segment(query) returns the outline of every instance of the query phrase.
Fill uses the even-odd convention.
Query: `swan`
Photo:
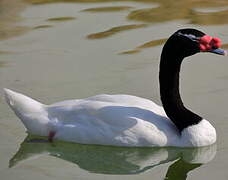
[[[106,95],[108,94],[98,95],[84,99],[67,100],[49,105],[45,105],[31,98],[8,89],[4,89],[4,95],[7,103],[21,120],[26,128],[28,133],[41,136],[47,136],[51,143],[54,139],[79,143],[84,144],[92,144],[118,146],[137,147],[166,147],[170,146],[177,147],[198,147],[210,145],[216,143],[216,130],[207,120],[194,113],[185,107],[181,99],[179,91],[179,75],[181,64],[184,58],[195,54],[199,52],[208,52],[226,56],[226,50],[220,49],[222,41],[218,38],[214,38],[196,29],[180,29],[170,36],[163,48],[160,61],[160,69],[159,76],[161,101],[164,107],[162,107],[147,99],[130,95]]]

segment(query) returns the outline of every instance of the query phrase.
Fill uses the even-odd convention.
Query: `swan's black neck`
[[[165,111],[167,115],[172,121],[176,126],[180,132],[185,128],[192,125],[199,123],[202,119],[201,117],[187,109],[184,105],[181,99],[179,91],[179,76],[181,64],[185,56],[181,50],[182,48],[172,43],[172,39],[170,41],[166,43],[163,49],[161,57],[160,66],[159,80],[160,82],[160,90],[161,100]]]

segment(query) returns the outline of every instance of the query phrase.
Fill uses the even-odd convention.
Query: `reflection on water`
[[[133,8],[134,7],[126,6],[105,6],[107,7],[103,7],[89,8],[85,9],[82,11],[89,12],[113,12],[117,11],[116,12],[128,10]]]
[[[6,65],[6,63],[5,62],[1,62],[0,60],[0,67],[2,67]],[[0,53],[1,55],[1,51]]]
[[[146,24],[139,24],[125,25],[113,27],[107,30],[87,35],[87,39],[100,39],[109,37],[113,35],[121,32],[135,29],[148,27],[149,23],[154,23],[177,20],[187,20],[188,23],[205,25],[220,24],[224,24],[228,23],[228,2],[220,0],[216,1],[204,0],[200,1],[190,0],[183,1],[163,0],[132,0],[138,2],[142,2],[147,3],[145,6],[138,8],[131,6],[124,5],[108,6],[101,5],[97,7],[88,8],[81,11],[82,12],[98,13],[103,12],[115,12],[124,11],[128,12],[126,16],[127,20],[135,20],[148,23]],[[166,38],[162,39],[158,39],[150,41],[135,48],[130,50],[126,50],[118,53],[121,54],[135,54],[141,52],[142,49],[162,45],[166,40]],[[27,0],[25,1],[34,4],[41,4],[59,2],[78,2],[83,3],[108,2],[115,2],[112,0]],[[60,22],[72,20],[77,19],[74,17],[67,16],[65,17],[56,17],[47,19],[48,22]],[[49,24],[42,24],[33,28],[34,29],[41,29],[53,27]],[[223,47],[227,47],[224,44]],[[156,6],[153,5],[156,3]]]
[[[141,52],[141,50],[136,48],[136,49],[124,51],[119,53],[120,54],[135,54]]]
[[[77,18],[73,17],[65,16],[67,17],[60,17],[50,18],[46,20],[49,21],[54,22],[58,22],[67,21],[74,20]]]
[[[3,67],[7,65],[7,62],[0,60],[0,67]],[[12,52],[6,51],[0,51],[0,55],[9,54],[13,53]],[[0,101],[1,101],[1,100],[0,99]]]
[[[186,180],[187,178],[187,174],[191,171],[201,166],[203,164],[197,163],[193,163],[193,164],[186,162],[181,158],[169,166],[168,170],[165,177],[167,177],[164,179],[169,180]]]
[[[141,28],[148,27],[149,23],[153,23],[176,20],[182,19],[187,21],[193,24],[202,24],[206,25],[213,24],[224,24],[228,23],[228,2],[220,0],[216,1],[204,0],[200,1],[190,0],[183,1],[163,0],[131,0],[140,3],[142,2],[147,3],[142,7],[134,7],[133,5],[129,6],[127,5],[105,6],[104,7],[105,3],[96,7],[88,8],[81,11],[84,12],[98,13],[103,12],[113,12],[126,11],[127,13],[126,18],[129,20],[135,20],[148,23],[146,24],[137,24],[117,26],[104,31],[87,35],[87,39],[99,39],[106,38],[120,32],[125,31]],[[27,3],[37,4],[41,4],[58,2],[93,3],[99,2],[114,2],[114,0],[27,0],[23,1],[19,0],[11,0],[13,1],[2,0],[0,3],[0,28],[1,26],[0,35],[0,40],[20,35],[32,29],[43,29],[53,27],[53,25],[44,23],[31,28],[23,26],[15,26],[15,23],[21,19],[18,14],[28,5]],[[165,39],[156,39],[148,42],[133,49],[121,52],[118,54],[134,54],[139,52],[145,48],[161,45],[167,40]],[[70,16],[61,16],[59,17],[49,17],[45,22],[61,22],[74,20],[77,18]],[[227,47],[224,44],[223,47]],[[125,0],[121,1],[126,2]]]
[[[200,1],[191,0],[181,1],[176,1],[168,0],[170,1],[158,0],[150,1],[152,2],[157,2],[161,5],[160,6],[156,8],[152,8],[140,9],[133,11],[129,13],[128,18],[132,20],[136,20],[153,23],[160,22],[175,20],[179,20],[184,19],[193,24],[223,24],[228,22],[227,18],[228,14],[227,10],[223,11],[207,12],[202,13],[197,11],[194,11],[194,8],[199,7],[211,7],[221,6],[217,8],[219,9],[225,5],[227,6],[228,2],[222,1],[212,1],[208,0]],[[225,18],[221,21],[219,20],[221,17]]]
[[[224,44],[222,44],[222,48],[227,49],[228,49],[228,43]]]
[[[125,31],[133,29],[142,28],[147,26],[147,24],[134,24],[132,25],[125,25],[111,28],[111,29],[101,32],[88,35],[87,37],[90,39],[99,39],[108,37],[115,34],[119,32]]]
[[[228,10],[221,11],[215,12],[207,12],[209,13],[203,12],[199,12],[192,10],[190,15],[193,17],[190,19],[190,23],[195,24],[207,25],[222,24],[227,24],[228,22]]]
[[[27,27],[15,25],[15,23],[19,21],[20,19],[19,13],[26,7],[26,5],[23,1],[19,0],[9,0],[11,1],[5,0],[1,0],[0,3],[0,40],[4,40],[9,38],[23,34],[26,32],[27,32],[31,29]]]
[[[36,26],[32,29],[40,29],[53,27],[53,25],[38,25],[40,26]]]
[[[154,23],[177,20],[186,20],[190,23],[197,24],[202,24],[206,25],[211,24],[223,24],[228,23],[228,10],[220,7],[228,6],[228,1],[220,0],[215,1],[207,0],[196,1],[194,0],[177,1],[169,0],[131,0],[137,2],[143,2],[148,3],[147,8],[143,8],[135,10],[130,11],[127,18],[131,20],[136,20],[146,22]],[[26,0],[26,1],[34,4],[38,4],[58,2],[93,2],[91,3],[100,2],[116,2],[113,0]],[[99,12],[103,10],[107,12],[108,11],[118,10],[122,9],[118,7],[104,8],[93,8],[88,11],[93,12],[97,10]],[[207,10],[201,11],[195,9],[199,8],[204,8],[206,9],[212,7],[216,10],[212,11],[205,11]],[[150,3],[157,3],[160,5],[156,8],[152,7],[150,9]],[[124,10],[131,10],[131,8],[124,8]]]
[[[161,45],[165,43],[167,39],[168,38],[162,38],[164,39],[153,40],[145,43],[135,48],[136,49],[121,52],[120,54],[132,54],[137,53],[141,51],[141,49],[149,48]]]
[[[80,168],[90,172],[102,174],[136,174],[141,173],[165,163],[175,161],[170,166],[166,174],[167,179],[186,179],[187,173],[200,166],[212,160],[216,154],[216,145],[207,147],[197,148],[133,148],[115,147],[91,145],[84,145],[72,143],[56,141],[52,143],[45,142],[45,139],[29,135],[22,143],[19,150],[12,158],[9,163],[9,167],[12,167],[24,160],[40,155],[45,154],[59,158],[78,165]]]
[[[165,43],[167,39],[168,38],[163,38],[165,39],[160,39],[147,42],[142,45],[141,45],[136,48],[148,48],[161,45]]]
[[[0,50],[0,55],[5,54],[9,54],[14,53],[9,51],[4,51]]]

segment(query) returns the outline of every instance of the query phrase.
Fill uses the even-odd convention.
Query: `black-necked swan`
[[[45,136],[51,141],[55,139],[85,144],[94,144],[120,146],[131,146],[135,147],[146,146],[160,146],[197,147],[210,145],[216,142],[216,132],[214,127],[206,120],[186,108],[181,99],[179,92],[179,75],[181,64],[184,58],[195,54],[199,52],[209,52],[222,55],[226,54],[225,50],[220,49],[221,45],[221,40],[207,35],[202,32],[195,29],[181,29],[176,32],[168,39],[163,48],[161,56],[159,77],[160,85],[160,94],[163,107],[162,107],[147,99],[142,98],[129,95],[98,95],[84,99],[68,100],[49,105],[45,105],[19,93],[14,92],[8,89],[4,89],[4,93],[6,101],[23,123],[30,134]]]

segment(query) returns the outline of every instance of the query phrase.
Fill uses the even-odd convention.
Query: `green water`
[[[0,88],[6,87],[26,94],[44,103],[48,104],[67,99],[82,98],[101,93],[116,94],[122,93],[135,95],[151,99],[160,105],[158,85],[158,68],[161,49],[164,42],[173,32],[180,28],[191,27],[199,29],[211,35],[222,39],[224,48],[228,48],[228,1],[214,1],[207,0],[201,1],[188,0],[184,1],[162,0],[136,0],[132,1],[96,0],[70,0],[66,1],[56,0],[1,0],[0,5]],[[0,102],[0,167],[1,179],[49,179],[78,179],[82,180],[99,179],[159,179],[179,180],[212,179],[224,180],[228,179],[228,144],[227,139],[228,117],[227,104],[228,94],[228,58],[204,53],[192,56],[190,61],[185,61],[181,73],[181,94],[186,105],[212,123],[217,130],[218,138],[217,144],[211,147],[190,149],[166,148],[124,148],[84,145],[62,142],[47,143],[44,139],[28,136],[21,122],[12,112],[2,98]]]

